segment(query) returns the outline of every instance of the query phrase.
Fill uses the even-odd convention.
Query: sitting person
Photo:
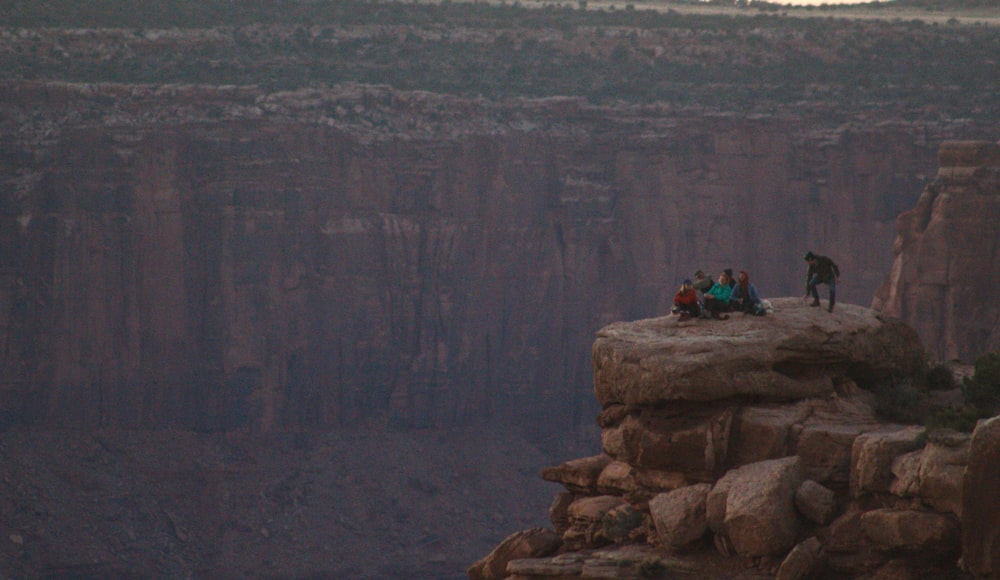
[[[693,287],[691,279],[685,279],[674,298],[672,310],[672,314],[679,314],[681,322],[692,317],[696,317],[700,316],[701,312],[697,293]]]
[[[705,307],[711,314],[712,318],[719,320],[729,319],[728,315],[721,314],[730,310],[730,300],[732,288],[729,284],[729,279],[724,271],[719,277],[717,282],[704,294]]]
[[[712,287],[713,283],[712,279],[706,276],[703,271],[699,269],[695,273],[695,280],[692,285],[695,290],[702,293],[707,292]]]
[[[744,312],[746,314],[763,314],[764,311],[761,304],[761,299],[755,285],[749,282],[749,277],[747,271],[740,271],[737,278],[737,282],[733,287],[730,299],[730,305],[734,311]]]

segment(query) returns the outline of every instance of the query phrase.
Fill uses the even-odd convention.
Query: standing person
[[[749,314],[760,314],[764,311],[760,308],[761,300],[759,294],[754,284],[749,281],[749,277],[747,271],[740,271],[737,277],[737,283],[733,287],[730,300],[730,304],[733,310],[743,312]]]
[[[700,316],[701,312],[697,293],[693,287],[691,279],[685,279],[674,298],[672,312],[679,315],[679,321],[685,321],[692,317],[696,317]]]
[[[829,299],[828,312],[833,312],[836,299],[836,285],[839,280],[840,273],[838,267],[829,257],[818,255],[808,250],[804,258],[809,264],[806,279],[806,294],[805,299],[811,295],[813,300],[810,306],[819,306],[820,302],[817,288],[817,284],[827,284],[829,288]]]
[[[729,284],[730,280],[724,271],[718,278],[718,282],[714,284],[704,296],[706,309],[711,313],[712,318],[719,320],[724,320],[730,318],[722,313],[728,311],[732,288]]]

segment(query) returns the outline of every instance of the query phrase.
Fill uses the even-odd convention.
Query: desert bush
[[[977,410],[970,406],[964,406],[960,408],[949,407],[937,410],[929,416],[925,426],[930,430],[943,429],[951,429],[962,432],[972,432],[979,418]]]
[[[643,578],[661,578],[667,573],[667,566],[658,558],[652,557],[644,560],[639,564],[639,575]]]
[[[927,387],[931,390],[950,390],[954,388],[956,384],[952,371],[944,364],[937,364],[930,367],[925,374],[925,379],[927,383]]]
[[[877,413],[898,422],[914,424],[923,423],[926,410],[927,396],[926,391],[914,385],[913,381],[898,381],[877,386],[874,390],[875,398],[875,409]]]
[[[1000,409],[1000,351],[986,354],[978,358],[975,363],[973,375],[964,379],[961,390],[966,403],[977,411],[979,418],[994,416]]]

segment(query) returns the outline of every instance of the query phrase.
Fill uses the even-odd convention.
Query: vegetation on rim
[[[151,4],[128,0],[107,2],[59,0],[45,3],[16,3],[0,9],[0,72],[0,79],[152,84],[175,83],[257,85],[272,90],[322,88],[348,82],[389,85],[398,88],[494,99],[580,95],[595,103],[654,103],[750,113],[768,113],[822,102],[859,112],[890,108],[912,118],[953,118],[995,120],[999,117],[1000,74],[995,74],[1000,35],[990,26],[942,26],[918,21],[868,21],[833,18],[797,18],[762,10],[740,17],[645,10],[581,10],[568,4],[528,8],[518,2],[504,5],[447,1],[441,4],[249,0],[233,11],[229,2],[172,0]]]

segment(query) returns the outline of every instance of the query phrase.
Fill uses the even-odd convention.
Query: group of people
[[[749,273],[741,270],[735,279],[731,269],[726,269],[719,276],[716,283],[699,269],[695,274],[695,281],[686,278],[675,295],[672,312],[679,315],[681,320],[686,320],[692,317],[709,317],[721,320],[728,319],[728,312],[743,312],[747,314],[763,315],[765,311],[757,288],[749,279]]]
[[[724,269],[715,282],[700,270],[695,273],[695,280],[685,279],[674,297],[672,313],[679,316],[682,321],[694,317],[700,317],[724,320],[729,318],[728,312],[742,312],[746,314],[764,315],[766,310],[757,288],[750,281],[747,271],[740,271],[734,280],[732,269]],[[833,312],[836,296],[836,284],[839,280],[840,272],[838,266],[828,257],[815,254],[810,250],[804,257],[808,265],[806,277],[806,298],[813,296],[812,306],[819,306],[820,302],[817,288],[818,284],[827,284],[829,288],[829,299],[828,312]]]

